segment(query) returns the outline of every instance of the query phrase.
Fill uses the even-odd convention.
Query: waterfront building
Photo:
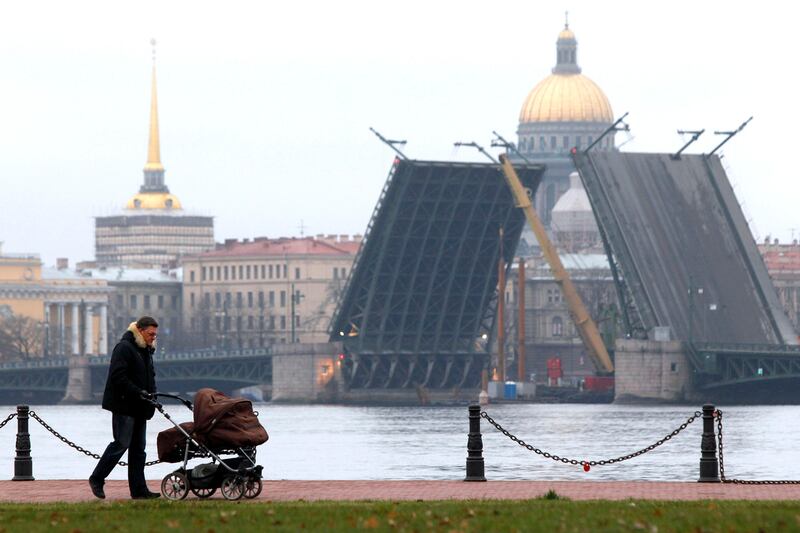
[[[796,332],[800,336],[800,245],[796,239],[789,244],[782,244],[776,239],[772,240],[768,236],[763,244],[759,245],[759,249],[779,298]]]
[[[265,237],[244,240],[228,239],[213,250],[183,259],[183,324],[188,336],[198,346],[207,347],[214,346],[224,349],[258,347],[279,343],[304,342],[327,342],[329,323],[361,242],[361,236],[319,235],[315,237],[270,239]]]
[[[554,278],[547,263],[541,258],[527,260],[525,268],[525,336],[526,372],[530,380],[533,373],[538,383],[547,383],[546,363],[548,359],[558,358],[564,373],[564,384],[577,385],[585,376],[595,375],[595,368],[577,331],[559,285]],[[560,257],[587,309],[596,322],[607,346],[613,346],[618,333],[617,300],[613,279],[606,256],[602,254],[575,254],[563,253]],[[509,318],[505,353],[516,360],[519,319],[518,311],[519,305],[518,265],[514,265],[506,290],[506,314]],[[509,368],[516,367],[516,361],[511,361]]]
[[[11,351],[14,356],[37,357],[105,354],[108,348],[108,336],[107,321],[109,288],[105,280],[94,279],[69,270],[66,259],[59,259],[56,267],[45,267],[37,254],[4,254],[0,249],[0,322],[13,325],[18,338],[6,351]]]
[[[165,265],[176,265],[183,256],[201,253],[214,248],[213,217],[187,213],[178,198],[171,193],[165,182],[165,170],[160,158],[160,146],[155,62],[152,71],[150,122],[147,161],[144,168],[144,181],[137,194],[131,197],[121,213],[95,218],[95,259],[98,267],[117,267],[160,268]]]
[[[82,277],[105,281],[110,289],[107,317],[108,322],[107,326],[111,339],[111,347],[118,340],[132,322],[144,315],[153,316],[159,324],[158,346],[159,350],[170,350],[183,346],[183,332],[181,326],[182,300],[181,268],[168,268],[152,269],[116,267],[91,267],[85,264],[77,264],[77,271]]]

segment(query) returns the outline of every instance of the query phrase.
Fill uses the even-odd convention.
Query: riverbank
[[[264,481],[264,489],[256,501],[426,501],[449,500],[526,500],[540,498],[553,490],[558,496],[574,500],[652,500],[683,501],[708,500],[800,500],[800,485],[752,485],[686,482],[554,481],[499,481],[477,482],[423,480],[417,481],[312,480]],[[86,480],[45,480],[41,481],[0,481],[0,502],[28,503],[79,502],[98,501],[92,496]],[[129,500],[127,481],[112,480],[106,483],[106,501]],[[149,485],[152,491],[159,490],[160,480],[150,480]],[[212,499],[219,500],[222,496],[216,495]],[[188,499],[198,500],[191,494]]]

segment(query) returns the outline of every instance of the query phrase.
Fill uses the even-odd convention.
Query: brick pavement
[[[800,500],[800,485],[750,485],[712,484],[689,482],[552,481],[492,481],[480,483],[429,480],[419,481],[327,481],[323,480],[297,481],[282,480],[278,481],[266,481],[262,494],[256,501],[338,500],[343,501],[372,500],[402,500],[527,499],[539,497],[551,489],[560,495],[575,500],[617,500],[630,498],[656,500],[739,499],[744,500]],[[0,502],[75,502],[95,500],[85,480],[40,480],[23,482],[0,481]],[[113,480],[106,483],[107,500],[128,500],[127,482]],[[153,480],[149,482],[151,490],[157,490],[160,482]],[[218,492],[213,498],[222,499]]]

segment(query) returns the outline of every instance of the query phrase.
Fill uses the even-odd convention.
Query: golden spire
[[[152,170],[159,171],[165,170],[160,159],[160,149],[158,116],[155,57],[155,47],[156,43],[155,39],[151,39],[151,44],[153,47],[153,59],[152,76],[151,97],[150,120],[148,151],[147,160],[144,171]]]

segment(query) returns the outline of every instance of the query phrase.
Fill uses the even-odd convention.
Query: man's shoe
[[[132,499],[155,499],[160,497],[160,493],[148,491],[148,492],[141,494],[134,495],[133,494]]]
[[[92,492],[94,496],[100,499],[105,499],[104,488],[103,490],[104,483],[103,481],[99,481],[90,477],[88,481]]]

